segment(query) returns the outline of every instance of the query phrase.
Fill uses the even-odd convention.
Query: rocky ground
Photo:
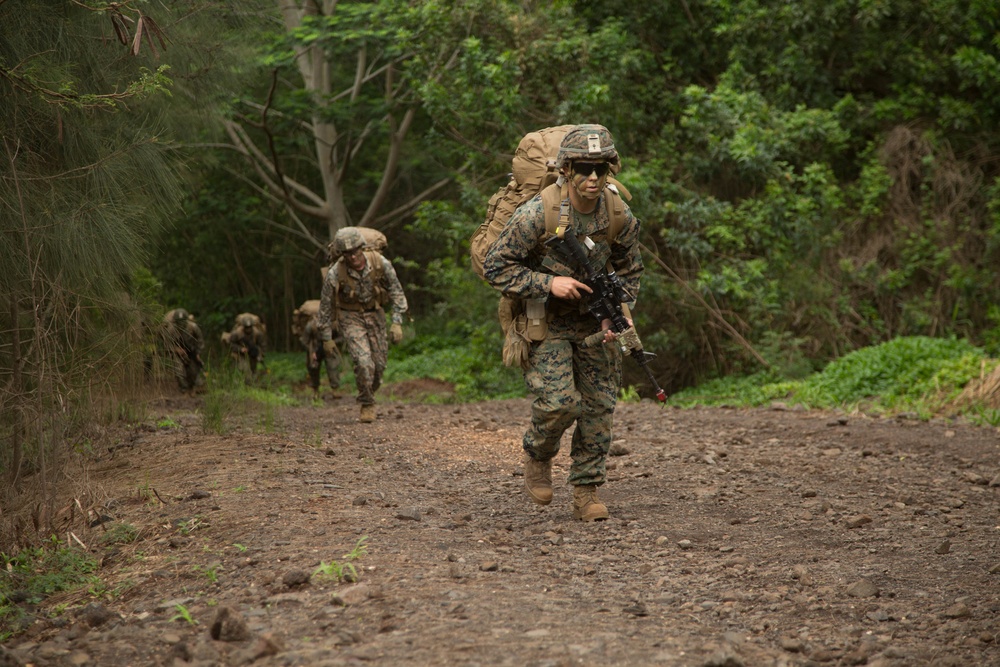
[[[150,422],[88,467],[90,485],[102,492],[104,523],[73,532],[100,557],[107,594],[96,601],[83,592],[53,596],[33,612],[37,620],[0,650],[0,665],[535,665],[655,665],[713,667],[772,665],[1000,665],[999,435],[997,430],[953,423],[797,411],[777,406],[756,410],[665,409],[649,401],[619,405],[610,479],[601,492],[613,515],[609,521],[585,525],[572,519],[569,488],[559,483],[552,506],[534,507],[523,494],[519,442],[529,414],[526,400],[457,405],[382,402],[375,424],[358,424],[354,400],[347,397],[247,418],[223,435],[204,432],[201,399],[165,399],[153,405]],[[555,464],[556,480],[566,479],[568,438]],[[124,525],[138,530],[135,541],[112,539]]]

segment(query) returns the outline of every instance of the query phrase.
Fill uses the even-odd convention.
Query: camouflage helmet
[[[253,328],[256,322],[252,315],[247,314],[241,317],[239,324],[244,328]]]
[[[341,255],[348,253],[365,246],[365,239],[361,232],[355,227],[346,227],[337,231],[333,240],[331,250],[334,255]]]
[[[575,160],[603,160],[616,165],[620,160],[610,131],[602,125],[594,124],[583,124],[574,127],[566,133],[561,142],[555,162],[557,168],[561,168],[568,162]]]
[[[178,308],[173,311],[173,320],[178,323],[189,319],[189,314],[184,308]]]

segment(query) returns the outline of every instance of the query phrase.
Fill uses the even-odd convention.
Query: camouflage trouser
[[[379,309],[374,311],[358,311],[340,310],[338,315],[341,334],[346,345],[348,354],[352,357],[358,395],[356,400],[363,405],[371,405],[375,403],[374,395],[381,383],[381,379],[387,363],[388,345],[386,331],[385,312]]]
[[[173,355],[173,360],[174,374],[181,391],[185,391],[192,390],[203,385],[204,381],[200,366],[195,362],[177,355]]]
[[[523,373],[527,387],[533,395],[531,427],[524,434],[523,447],[534,459],[545,461],[557,454],[564,431],[576,422],[571,445],[572,463],[568,480],[571,485],[602,484],[606,476],[605,460],[611,444],[614,411],[621,382],[621,355],[616,345],[598,345],[583,349],[570,340],[547,339],[533,345],[530,354],[530,367]]]
[[[246,383],[249,384],[253,382],[257,375],[257,367],[263,355],[259,352],[249,352],[245,354],[237,352],[234,355],[237,367],[243,376]]]
[[[315,366],[311,365],[310,352],[306,351],[306,359],[310,385],[314,390],[318,390],[320,383],[320,366],[325,364],[328,379],[331,389],[337,389],[340,385],[340,369],[342,357],[339,348],[335,342],[333,348],[333,354],[327,355],[322,345],[317,345],[316,356],[317,357]]]

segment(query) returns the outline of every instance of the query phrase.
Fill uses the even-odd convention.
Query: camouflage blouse
[[[338,288],[339,264],[345,260],[341,259],[332,265],[327,273],[322,287],[320,308],[318,315],[320,334],[324,341],[332,339],[332,322],[337,320],[337,313],[333,312]],[[404,314],[408,309],[408,303],[397,275],[390,261],[379,254],[382,264],[382,280],[387,291],[392,308],[391,317],[393,323],[402,323]],[[367,264],[361,273],[347,267],[348,274],[356,285],[358,292],[356,299],[359,303],[371,300],[375,292],[375,288],[372,278],[373,268]]]
[[[550,334],[568,333],[575,335],[597,330],[599,325],[586,309],[586,298],[576,302],[554,298],[550,294],[551,283],[555,275],[566,275],[551,267],[560,263],[545,259],[551,251],[543,245],[547,237],[542,200],[540,194],[517,209],[487,253],[484,262],[484,274],[489,283],[506,295],[523,299],[545,299],[549,314]],[[609,262],[634,300],[638,296],[640,278],[644,269],[639,250],[640,224],[626,205],[625,224],[615,240],[609,244],[607,238],[609,220],[602,196],[592,214],[586,215],[572,210],[572,225],[578,238],[582,241],[588,236],[594,245],[587,244],[589,261],[594,268],[602,268]],[[571,276],[581,281],[585,277],[579,269]]]

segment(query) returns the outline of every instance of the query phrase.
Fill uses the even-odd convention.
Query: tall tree
[[[93,11],[83,5],[43,3],[0,3],[0,22],[5,36],[0,42],[0,224],[0,290],[6,302],[0,316],[0,331],[13,343],[0,349],[0,409],[13,444],[1,460],[8,477],[17,480],[27,456],[32,468],[44,467],[53,448],[57,447],[75,394],[116,374],[112,364],[102,362],[113,349],[124,353],[119,333],[133,329],[135,323],[126,288],[142,257],[142,240],[159,217],[151,211],[168,210],[176,199],[175,181],[147,119],[128,110],[143,108],[143,99],[164,90],[170,82],[163,67],[153,69],[151,52],[163,48],[163,36],[154,20],[126,7]]]
[[[186,111],[193,115],[197,105],[190,101],[209,88],[206,74],[213,58],[209,40],[187,39],[192,30],[220,34],[240,19],[238,14],[190,0],[153,8],[144,3],[0,2],[0,296],[0,341],[0,465],[3,475],[16,483],[28,471],[41,473],[42,506],[51,502],[56,460],[69,451],[67,443],[96,416],[114,414],[123,387],[142,378],[142,350],[154,321],[141,302],[148,298],[147,240],[178,208],[181,194],[178,166],[182,156],[164,129],[180,114],[170,112],[170,92],[188,100]],[[4,484],[4,493],[18,493],[19,484]],[[183,56],[196,52],[200,60]]]
[[[371,2],[338,2],[331,0],[293,0],[280,3],[285,30],[274,42],[264,61],[271,66],[270,84],[257,100],[244,98],[226,127],[232,146],[253,165],[261,193],[284,204],[295,231],[319,248],[339,229],[350,224],[381,227],[412,214],[418,205],[451,182],[453,167],[435,164],[427,133],[434,123],[423,112],[420,88],[444,79],[457,62],[466,40],[492,11],[495,3],[451,0],[411,3],[382,0]],[[324,228],[320,233],[310,219],[322,221]]]

